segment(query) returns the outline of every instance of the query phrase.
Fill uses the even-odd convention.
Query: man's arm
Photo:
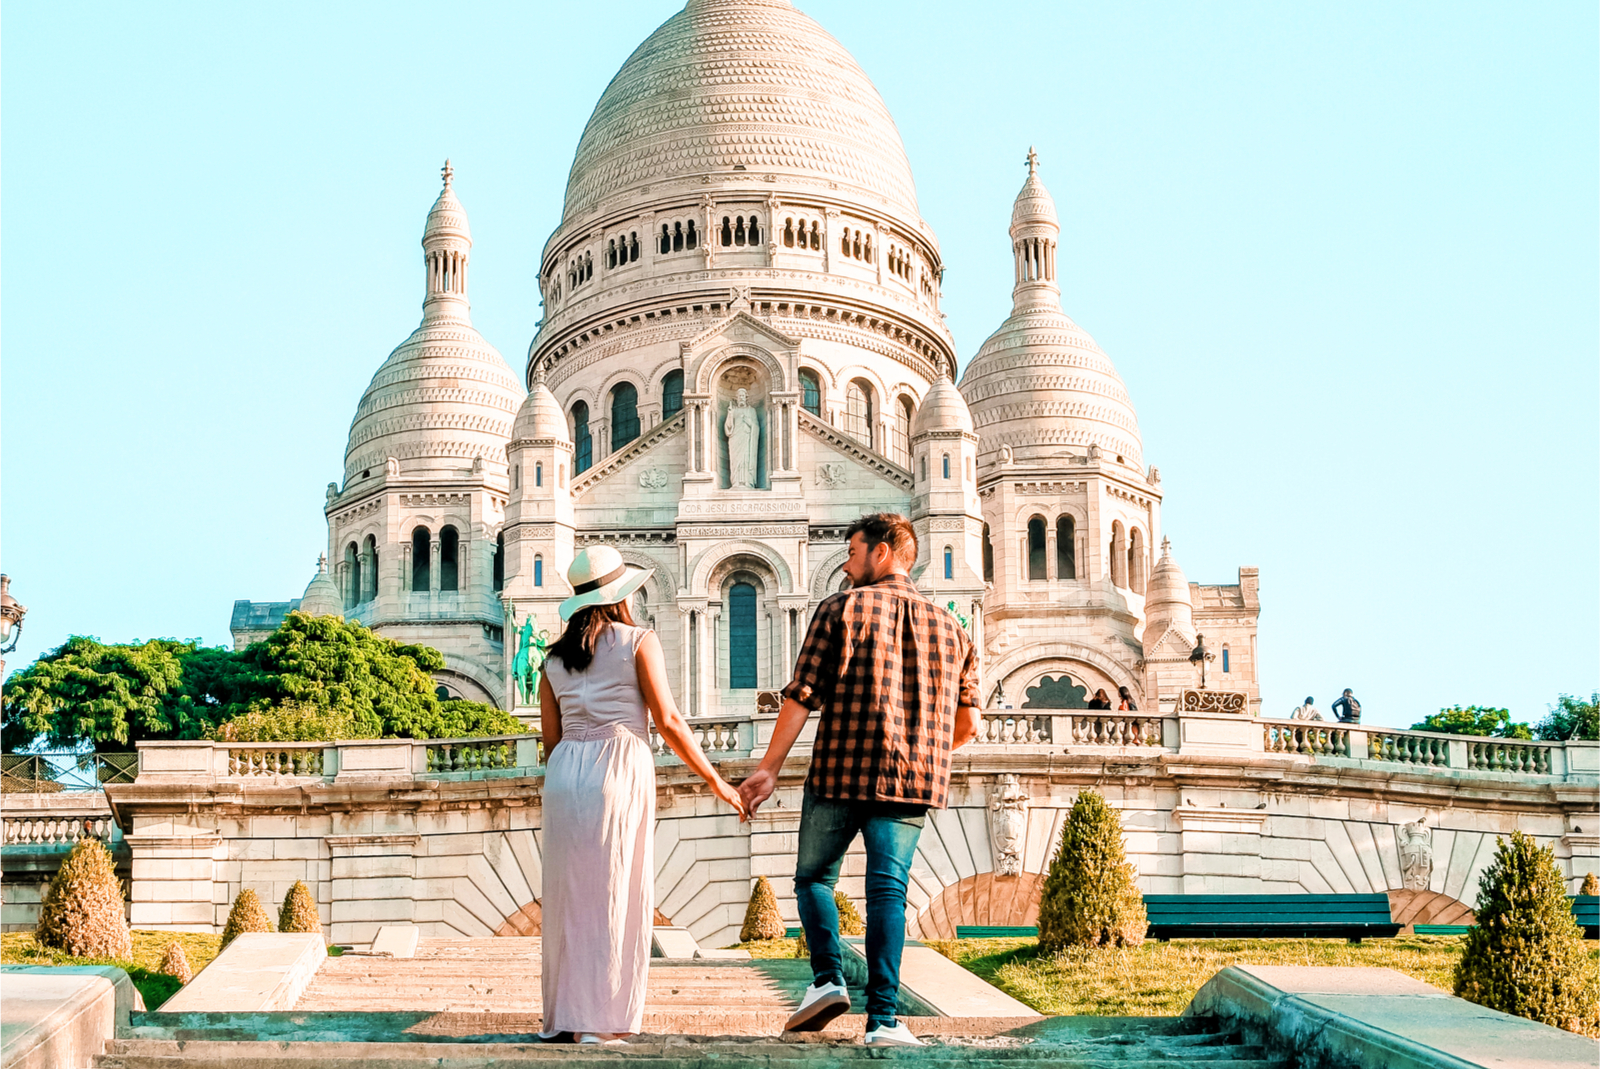
[[[979,701],[977,670],[977,656],[975,646],[967,640],[966,653],[959,675],[959,686],[953,730],[952,751],[976,739],[979,725]]]
[[[978,731],[979,717],[978,710],[971,705],[961,705],[956,709],[952,746],[952,750],[957,749],[975,739]]]
[[[791,698],[786,698],[780,710],[769,745],[756,771],[740,783],[739,789],[751,814],[774,792],[777,775],[794,743],[803,729],[811,713],[810,709]]]

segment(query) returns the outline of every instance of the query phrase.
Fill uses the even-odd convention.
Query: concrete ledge
[[[419,944],[420,930],[416,925],[386,925],[379,927],[370,949],[373,954],[387,954],[392,957],[407,959],[413,958]]]
[[[912,940],[907,940],[902,954],[898,1013],[902,1016],[1034,1020],[1041,1016],[1038,1012],[987,983],[931,948]],[[863,937],[841,937],[841,960],[848,984],[858,987],[866,986],[868,973]]]
[[[204,1012],[259,1012],[291,1009],[327,955],[320,933],[250,933],[239,936],[193,979],[160,1008],[165,1013]]]
[[[124,970],[107,966],[7,966],[2,967],[4,994],[0,1006],[0,1063],[9,1069],[81,1069],[103,1054],[114,1037],[129,1034],[131,1012],[144,1007],[136,989]]]
[[[1223,1018],[1238,1026],[1249,1041],[1282,1053],[1293,1053],[1302,1069],[1465,1069],[1471,1067],[1537,1066],[1541,1069],[1593,1069],[1597,1055],[1594,1040],[1481,1007],[1390,969],[1365,967],[1229,966],[1205,983],[1183,1015]]]

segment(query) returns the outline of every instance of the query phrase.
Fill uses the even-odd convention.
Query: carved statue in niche
[[[739,388],[725,418],[724,429],[728,444],[730,487],[736,489],[750,489],[756,487],[760,430],[755,410],[749,405],[748,390]]]
[[[1432,831],[1421,818],[1396,828],[1403,888],[1410,890],[1428,890],[1433,866],[1432,845]]]
[[[1022,789],[1015,775],[1003,774],[991,790],[989,806],[991,847],[993,855],[994,874],[998,876],[1018,876],[1022,874],[1028,813],[1029,795]]]

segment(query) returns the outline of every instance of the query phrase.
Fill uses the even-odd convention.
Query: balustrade
[[[1294,721],[1286,723],[1263,722],[1265,752],[1318,756],[1351,757],[1350,731],[1346,729],[1316,722]]]
[[[749,720],[713,720],[687,723],[690,733],[702,750],[713,756],[749,755],[754,743],[754,725]],[[657,756],[677,760],[676,756],[652,724],[649,731],[651,751]]]
[[[1369,731],[1367,733],[1368,744],[1366,756],[1372,760],[1389,761],[1427,767],[1450,767],[1449,739],[1433,735],[1381,732]]]
[[[513,741],[509,737],[505,738],[461,740],[431,741],[426,744],[426,770],[431,773],[469,772],[517,767],[516,748]]]
[[[975,742],[981,745],[997,745],[1002,746],[1047,744],[1052,742],[1052,724],[1049,716],[1035,716],[1031,717],[1006,713],[981,713]]]
[[[1468,769],[1480,771],[1491,771],[1540,775],[1552,775],[1551,746],[1507,741],[1469,738],[1466,744]]]
[[[99,815],[7,816],[3,822],[3,842],[4,846],[27,845],[71,844],[87,838],[110,841],[114,824],[109,814]]]
[[[227,750],[227,777],[234,778],[293,776],[298,777],[322,777],[324,764],[323,751],[329,744],[318,743],[287,743],[250,746],[228,745]]]
[[[1070,717],[1071,743],[1077,745],[1125,747],[1161,746],[1163,742],[1163,718],[1132,713],[1103,713],[1087,714],[1074,711]]]

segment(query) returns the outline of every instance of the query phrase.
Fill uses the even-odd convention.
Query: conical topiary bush
[[[234,902],[227,920],[220,946],[225,948],[242,933],[273,932],[272,922],[254,890],[246,888],[240,891]]]
[[[1494,860],[1484,873],[1479,886],[1475,926],[1468,931],[1454,978],[1454,993],[1467,1000],[1500,1011],[1584,1034],[1600,1032],[1600,986],[1590,965],[1579,928],[1572,913],[1553,851],[1517,830],[1509,839],[1500,839]]]
[[[192,979],[193,973],[181,944],[173,940],[167,945],[161,962],[157,971],[161,974],[175,978],[181,984],[187,984]]]
[[[865,934],[865,922],[861,914],[853,903],[841,892],[836,890],[834,894],[835,907],[839,917],[839,933],[843,936],[861,936]]]
[[[306,883],[296,880],[286,895],[279,914],[278,931],[283,932],[322,933],[319,911]]]
[[[777,900],[769,880],[764,875],[757,878],[750,897],[745,918],[740,931],[740,938],[742,942],[783,938],[786,934],[786,927],[779,912]]]
[[[132,955],[131,935],[126,921],[123,895],[110,853],[98,839],[81,840],[65,858],[50,885],[40,911],[34,940],[41,945],[61,950],[75,957],[126,959]]]
[[[1063,828],[1061,840],[1042,888],[1038,922],[1040,953],[1052,954],[1067,946],[1139,946],[1147,929],[1147,916],[1133,866],[1126,859],[1119,816],[1098,792],[1087,790],[1080,793]]]
[[[1585,876],[1580,889],[1579,894],[1585,896],[1600,896],[1600,881],[1594,872],[1589,872]]]

